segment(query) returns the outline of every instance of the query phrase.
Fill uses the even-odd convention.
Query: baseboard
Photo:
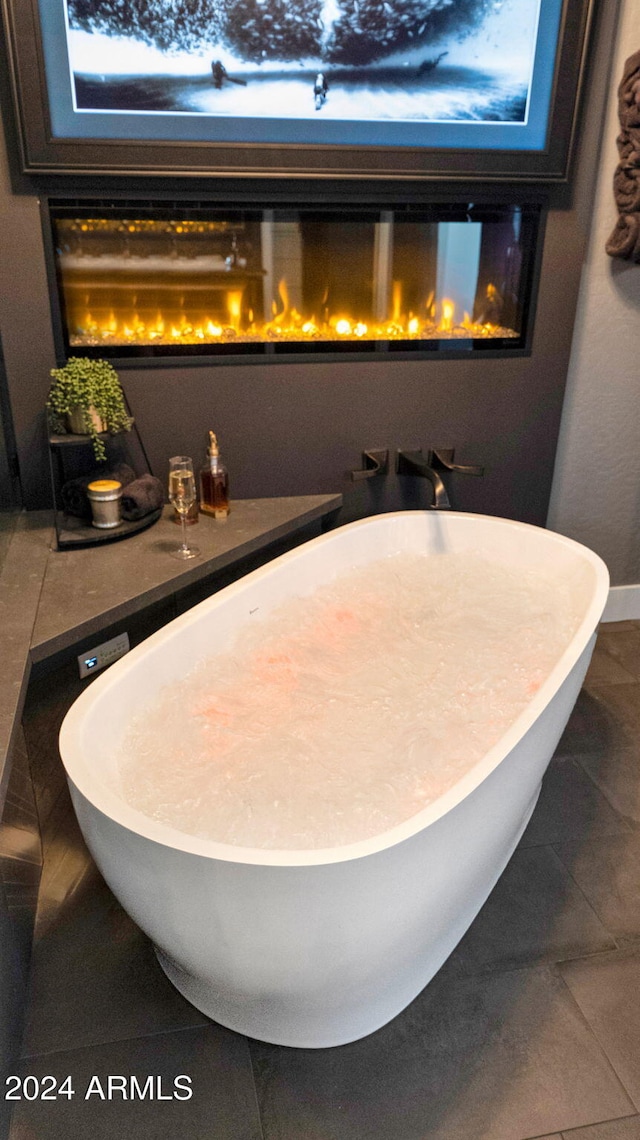
[[[640,584],[612,587],[609,592],[608,600],[605,607],[602,619],[603,622],[610,622],[628,620],[640,620]]]

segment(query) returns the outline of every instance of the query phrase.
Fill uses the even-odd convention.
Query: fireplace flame
[[[282,307],[279,313],[277,302],[274,297],[271,307],[273,318],[271,323],[271,328],[280,329],[288,318],[290,309],[289,293],[285,278],[281,278],[278,284],[277,291]]]
[[[227,298],[227,303],[229,318],[229,325],[237,331],[240,327],[242,300],[242,290],[228,291]]]
[[[331,314],[327,298],[321,302],[322,316],[302,314],[292,305],[287,280],[283,277],[278,283],[276,296],[271,303],[272,318],[261,323],[254,308],[245,308],[243,286],[216,291],[215,312],[197,312],[189,307],[189,296],[180,292],[172,306],[146,309],[143,294],[129,294],[130,308],[127,312],[111,303],[99,309],[99,298],[92,299],[84,290],[74,312],[72,296],[68,298],[72,345],[129,344],[214,344],[223,342],[260,343],[273,339],[292,341],[379,340],[423,340],[463,338],[517,337],[516,331],[502,327],[496,317],[501,315],[502,297],[493,283],[487,286],[484,296],[484,309],[480,318],[475,321],[467,311],[458,319],[454,301],[447,297],[438,302],[431,291],[419,312],[403,313],[403,283],[395,280],[392,285],[388,318],[376,322],[345,311]],[[440,314],[439,322],[433,318],[437,308]]]
[[[442,332],[452,332],[454,325],[454,319],[455,307],[452,301],[443,298],[442,305],[442,314],[440,322],[437,329]]]
[[[401,320],[402,296],[402,282],[394,279],[392,289],[392,313],[391,320],[393,324],[398,324]]]

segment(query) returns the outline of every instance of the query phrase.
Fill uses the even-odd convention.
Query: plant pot
[[[77,405],[71,412],[67,413],[67,421],[70,432],[74,434],[81,434],[85,435],[89,434],[86,429],[85,422],[85,411],[81,405]],[[103,432],[107,430],[107,424],[92,405],[86,410],[91,421],[95,426],[97,432]]]

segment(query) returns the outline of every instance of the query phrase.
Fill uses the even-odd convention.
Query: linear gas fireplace
[[[531,331],[535,256],[540,212],[536,206],[463,203],[377,210],[333,207],[223,209],[192,202],[95,202],[49,201],[52,264],[61,339],[66,355],[124,357],[205,355],[213,358],[282,356],[294,354],[523,352]]]

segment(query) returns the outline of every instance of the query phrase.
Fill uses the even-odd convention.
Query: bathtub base
[[[282,995],[259,994],[248,1000],[248,985],[242,995],[226,993],[212,981],[190,974],[155,945],[154,950],[159,963],[168,980],[189,1003],[219,1025],[248,1037],[276,1045],[309,1049],[341,1046],[361,1039],[382,1028],[403,1012],[431,981],[462,939],[508,864],[529,822],[537,803],[541,789],[541,782],[536,789],[492,879],[482,885],[473,898],[466,899],[466,907],[439,941],[425,946],[412,974],[381,979],[366,1005],[340,1002],[333,1013],[329,1006],[329,993],[325,994],[325,1002],[293,1001],[288,1009]]]
[[[389,985],[376,997],[383,1002],[383,1009],[373,1004],[364,1010],[341,1012],[340,1019],[318,1025],[315,1009],[313,1018],[305,1018],[300,1013],[287,1019],[272,1016],[269,999],[257,1000],[250,1005],[242,1001],[234,1001],[203,980],[187,973],[154,946],[157,959],[168,980],[188,1002],[218,1025],[253,1039],[275,1045],[307,1049],[327,1048],[345,1045],[365,1037],[381,1028],[401,1013],[428,983],[449,955],[450,948],[436,966],[430,965],[428,977],[421,980],[414,994],[403,994],[400,1005],[396,996],[393,1008],[389,1008]],[[283,1025],[283,1020],[289,1021],[287,1026]]]

